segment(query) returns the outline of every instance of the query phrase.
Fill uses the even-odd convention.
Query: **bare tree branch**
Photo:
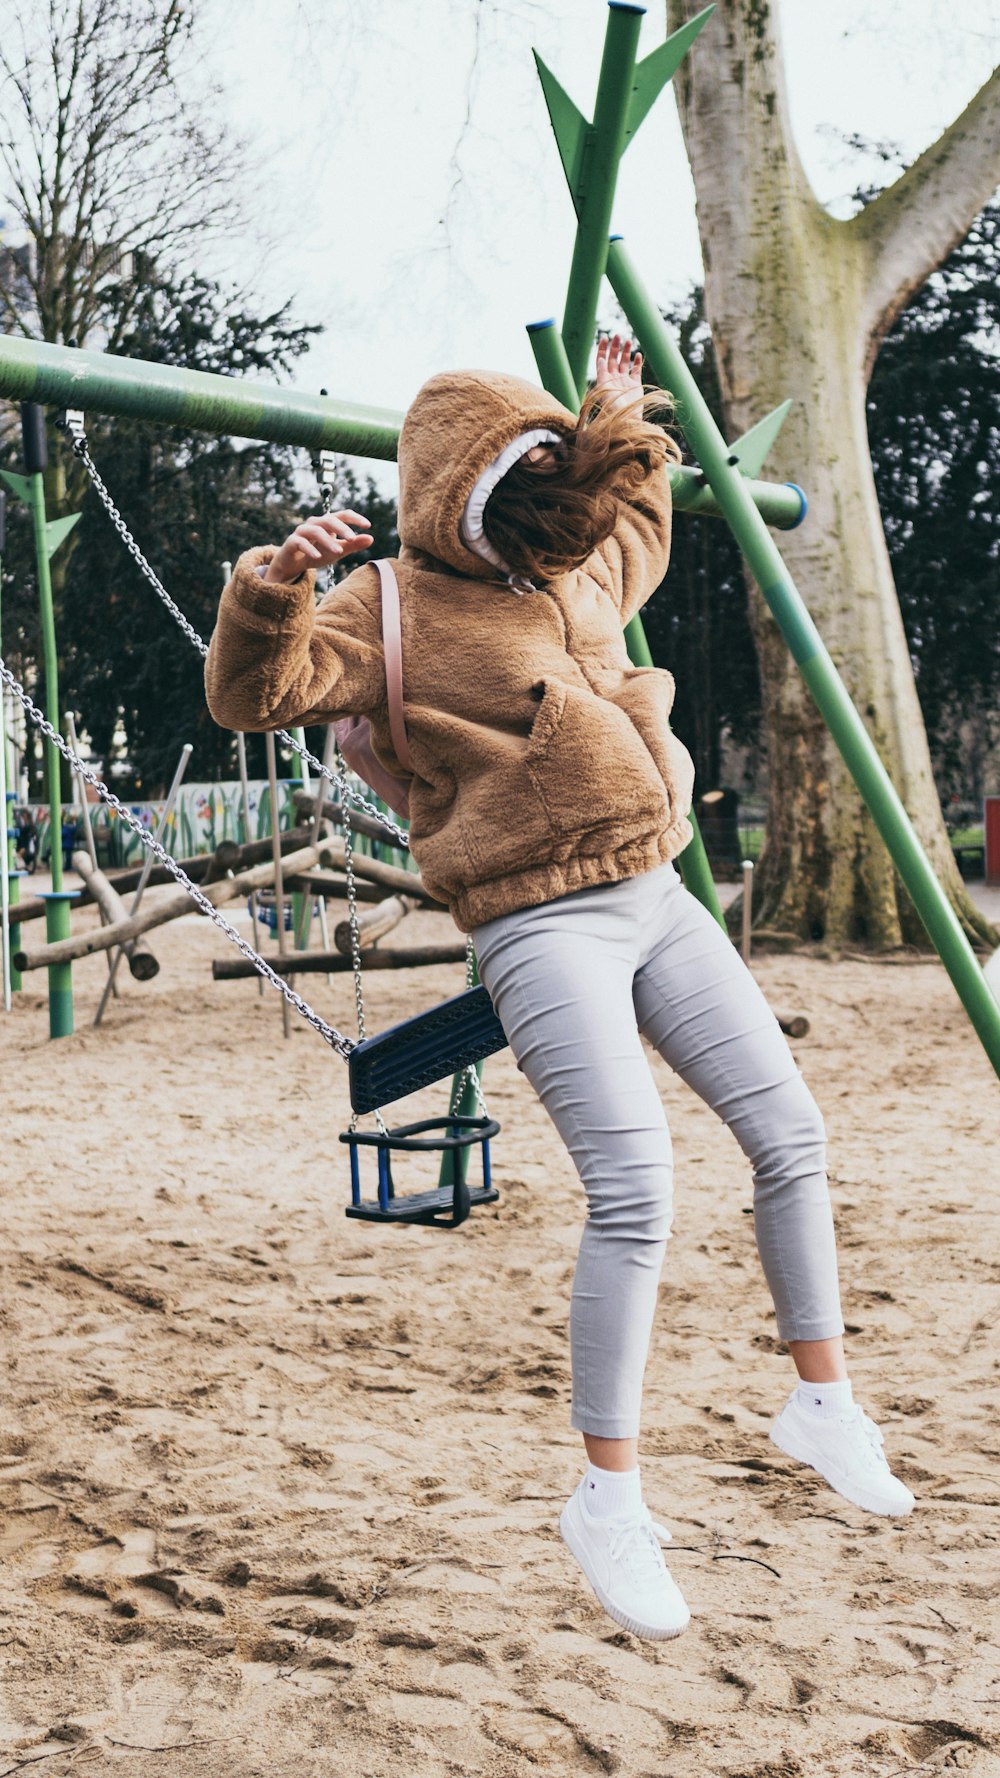
[[[870,262],[863,319],[867,344],[868,371],[885,334],[910,298],[961,239],[1000,183],[1000,71],[998,67],[951,126],[890,186],[852,220],[847,227],[866,244]]]
[[[242,149],[215,123],[214,91],[208,90],[197,63],[192,0],[51,0],[45,9],[21,14],[18,34],[0,37],[0,195],[10,216],[34,243],[35,267],[0,294],[0,309],[6,325],[53,340],[86,339],[105,330],[109,320],[108,289],[124,250],[170,262],[193,238],[219,232],[236,221]]]

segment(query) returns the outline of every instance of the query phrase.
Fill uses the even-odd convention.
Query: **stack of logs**
[[[156,899],[129,916],[121,897],[138,886],[140,868],[116,872],[113,878],[95,868],[85,852],[73,855],[73,866],[83,881],[77,908],[97,904],[105,924],[60,941],[17,950],[14,965],[23,972],[78,960],[93,953],[124,947],[132,977],[144,981],[157,975],[159,965],[144,936],[156,927],[198,910],[185,888]],[[363,967],[381,969],[463,961],[466,953],[462,940],[375,951],[373,947],[417,907],[441,909],[417,874],[355,852],[353,863],[358,901],[368,904],[358,915],[358,935]],[[275,885],[271,838],[243,845],[225,841],[211,854],[201,854],[176,861],[215,908]],[[346,846],[339,837],[317,838],[316,818],[279,836],[284,893],[343,900],[347,897]],[[334,951],[297,951],[267,959],[275,972],[285,975],[313,972],[331,973],[351,968],[351,926],[345,917],[334,927]],[[236,954],[213,962],[214,978],[224,980],[255,975],[254,965]],[[15,917],[20,928],[45,915],[45,900],[41,895],[19,903]],[[150,887],[176,881],[165,866],[155,866],[146,878]],[[314,814],[313,799],[302,792],[297,799],[299,818]],[[361,814],[351,822],[356,831],[381,832],[376,824]],[[339,805],[324,803],[321,819],[340,821]]]
[[[124,947],[132,975],[140,981],[156,976],[159,966],[143,937],[152,929],[198,909],[184,888],[128,916],[120,893],[138,887],[140,869],[117,872],[113,880],[94,867],[86,853],[76,853],[72,861],[84,883],[78,906],[98,904],[106,924],[55,943],[15,952],[15,968],[25,971],[71,962],[93,953]],[[464,962],[467,948],[460,939],[408,947],[374,948],[415,909],[442,909],[417,874],[355,852],[352,860],[358,901],[368,904],[357,916],[361,968],[377,970]],[[342,837],[318,837],[321,822],[342,823],[342,811],[337,803],[324,802],[318,818],[314,798],[302,791],[295,798],[298,817],[311,820],[280,836],[283,893],[342,900],[347,899],[346,848]],[[274,885],[276,875],[271,838],[244,845],[226,841],[213,852],[177,861],[215,908]],[[335,925],[333,951],[299,950],[267,958],[274,972],[287,977],[312,972],[330,974],[352,968],[351,924],[346,917]],[[234,954],[212,961],[214,979],[233,980],[257,974],[251,961]],[[21,927],[45,915],[45,898],[35,897],[18,904],[15,918]],[[778,1015],[785,1035],[805,1036],[810,1023],[803,1015]],[[352,830],[381,837],[379,825],[362,813],[352,816]],[[161,865],[148,873],[148,885],[162,885],[176,881]]]

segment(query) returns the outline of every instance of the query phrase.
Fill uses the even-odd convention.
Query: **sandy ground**
[[[767,957],[755,967],[776,1008],[807,1012],[813,1029],[793,1048],[826,1113],[855,1392],[882,1422],[894,1464],[919,1497],[914,1517],[899,1524],[864,1516],[780,1454],[765,1436],[791,1380],[752,1243],[749,1173],[727,1131],[656,1062],[676,1138],[679,1202],[648,1373],[643,1459],[648,1502],[674,1531],[672,1563],[694,1615],[679,1641],[644,1645],[602,1615],[557,1533],[557,1511],[579,1475],[579,1439],[568,1427],[567,1307],[583,1203],[571,1166],[507,1053],[488,1068],[489,1103],[505,1126],[495,1154],[502,1201],[453,1234],[346,1221],[346,1073],[304,1025],[285,1041],[278,997],[250,982],[213,984],[208,965],[226,941],[194,916],[154,935],[162,974],[144,987],[129,981],[100,1031],[89,1026],[106,965],[98,957],[77,968],[78,1035],[52,1046],[37,978],[0,1026],[3,1075],[5,1394],[0,1452],[0,1548],[4,1556],[0,1774],[140,1771],[156,1778],[513,1778],[610,1772],[637,1778],[858,1778],[959,1768],[984,1778],[1000,1773],[1000,1433],[997,1414],[1000,1310],[1000,1123],[995,1079],[939,965]],[[458,989],[458,969],[369,978],[374,1028]],[[351,982],[310,976],[306,990],[326,1016],[351,1029]],[[408,931],[444,931],[444,917],[424,915]]]

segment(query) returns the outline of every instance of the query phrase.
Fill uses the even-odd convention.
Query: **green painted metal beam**
[[[361,407],[334,399],[194,371],[66,348],[0,334],[0,397],[37,400],[61,408],[78,407],[87,412],[144,419],[233,436],[269,440],[385,460],[395,460],[403,415],[396,411]],[[802,521],[804,497],[789,484],[753,483],[750,488],[768,523],[786,529]],[[715,500],[698,471],[686,466],[673,476],[675,510],[716,516]],[[27,480],[6,474],[11,486]]]
[[[313,449],[330,448],[348,454],[394,460],[401,416],[387,410],[368,408],[330,398],[209,373],[0,335],[0,396],[99,413],[147,419],[196,430],[295,444]]]
[[[49,966],[47,972],[50,1039],[72,1035],[74,1030],[74,1010],[71,962]],[[54,891],[42,893],[46,906],[46,937],[48,943],[53,944],[69,938],[71,934],[70,910],[72,903],[79,898],[79,891]]]
[[[925,855],[898,794],[765,524],[748,496],[747,487],[674,338],[641,281],[620,238],[610,243],[607,265],[609,279],[656,379],[675,396],[679,419],[748,564],[887,847],[889,853],[995,1069],[1000,1076],[1000,1007],[989,989],[951,903]]]
[[[578,222],[568,284],[562,331],[570,366],[579,397],[585,389],[620,158],[625,148],[628,113],[633,91],[636,52],[644,7],[616,4],[611,6],[598,84],[593,123],[585,138],[581,169],[573,195]]]
[[[55,729],[59,728],[61,716],[58,685],[58,659],[49,560],[81,516],[75,513],[49,522],[46,517],[43,475],[40,471],[24,476],[11,471],[0,471],[3,481],[28,504],[31,514],[35,546],[45,678],[45,705],[47,718]],[[61,891],[63,886],[61,775],[60,756],[53,743],[45,741],[46,790],[50,811],[51,858],[50,863],[53,891]]]

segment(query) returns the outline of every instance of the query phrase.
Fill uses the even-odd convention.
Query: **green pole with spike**
[[[584,394],[621,156],[715,7],[710,5],[637,65],[636,58],[641,21],[646,8],[629,0],[610,0],[608,22],[592,123],[587,120],[536,52],[535,62],[577,218],[577,225],[562,331],[570,371],[579,399]]]
[[[746,560],[888,849],[890,855],[998,1075],[1000,1071],[1000,1008],[986,981],[956,915],[919,842],[904,807],[773,540],[750,499],[739,467],[741,450],[753,452],[752,433],[733,447],[727,446],[696,383],[658,309],[645,290],[620,238],[613,238],[608,253],[608,278],[659,382],[674,394],[680,421]]]
[[[579,399],[585,389],[620,158],[626,145],[626,127],[640,27],[645,7],[612,0],[597,90],[593,124],[580,136],[574,182],[578,223],[568,283],[562,330],[567,359]]]

